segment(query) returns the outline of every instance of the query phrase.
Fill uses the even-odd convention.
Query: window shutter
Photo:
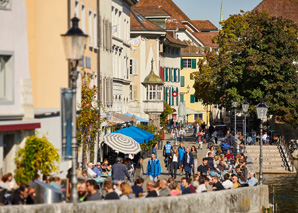
[[[183,59],[181,59],[181,69],[183,69]]]
[[[134,85],[133,90],[133,100],[138,100],[138,86],[136,85]]]
[[[177,80],[176,73],[176,68],[173,69],[174,75],[174,82],[178,81]]]
[[[180,94],[180,102],[184,102],[184,95],[182,94]]]
[[[190,95],[190,103],[195,103],[195,99],[194,95]]]
[[[168,81],[168,68],[166,66],[165,71],[165,81]]]
[[[192,59],[192,69],[196,69],[196,59]]]
[[[184,87],[185,85],[185,76],[181,76],[181,79],[180,83],[181,87]]]
[[[109,26],[109,50],[112,51],[112,24],[110,21]]]
[[[167,89],[168,88],[164,87],[164,102],[166,102],[166,99]]]
[[[172,68],[169,68],[169,80],[171,83],[172,79]]]
[[[180,74],[180,70],[181,69],[177,68],[178,72],[178,82],[180,82],[181,78]]]
[[[112,107],[113,103],[113,78],[110,78],[110,104]]]
[[[171,95],[172,99],[172,105],[175,105],[174,100],[174,96],[172,94],[174,92],[174,88],[172,86],[172,92],[171,94],[172,96]]]
[[[178,88],[177,86],[176,90],[177,94],[176,99],[176,104],[178,107],[179,101]]]
[[[172,89],[173,88],[169,87],[169,105],[172,105],[172,97],[171,99],[172,95],[171,92],[172,94]]]
[[[100,34],[99,35],[99,46],[102,46],[102,37],[104,37]],[[100,15],[99,16],[99,22],[101,26],[102,24],[101,25],[102,19]],[[103,33],[102,32],[102,31],[100,28],[100,33]]]
[[[133,60],[133,75],[137,76],[138,74],[138,60],[134,59]]]

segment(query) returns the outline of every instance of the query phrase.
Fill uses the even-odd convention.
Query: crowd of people
[[[201,125],[200,128],[196,128],[195,137],[198,146],[184,147],[186,133],[183,127],[178,130],[174,127],[171,133],[173,137],[173,147],[170,140],[165,144],[163,150],[164,161],[170,176],[168,179],[160,179],[161,175],[161,166],[160,161],[157,157],[157,143],[152,148],[151,158],[148,161],[145,172],[149,179],[146,183],[146,187],[143,187],[144,183],[144,179],[140,177],[133,180],[134,165],[129,158],[123,159],[119,156],[112,166],[106,158],[102,163],[88,163],[85,170],[77,169],[78,184],[77,187],[79,200],[82,202],[100,200],[125,200],[139,198],[154,197],[175,196],[187,194],[238,188],[239,187],[248,187],[257,185],[258,181],[255,177],[254,171],[247,172],[246,165],[246,156],[242,153],[238,153],[232,152],[233,138],[228,132],[224,141],[227,145],[228,149],[222,149],[219,147],[210,146],[205,157],[199,159],[198,149],[202,149],[202,145],[208,139],[206,131]],[[29,184],[19,184],[16,189],[10,185],[13,178],[12,174],[8,173],[1,178],[0,185],[0,189],[7,192],[12,191],[10,195],[9,199],[3,199],[3,192],[0,196],[0,203],[5,204],[20,205],[33,204],[36,195],[34,190],[35,180],[39,180],[61,190],[61,179],[56,176],[49,176],[43,175],[42,180],[38,173]],[[70,184],[73,169],[69,168],[67,176]],[[177,140],[180,136],[180,142],[179,147]],[[66,194],[70,195],[70,191]],[[180,178],[177,180],[180,173]]]

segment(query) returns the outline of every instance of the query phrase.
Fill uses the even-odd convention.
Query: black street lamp
[[[72,99],[72,138],[71,142],[72,152],[72,177],[71,181],[72,185],[72,192],[71,196],[73,204],[77,204],[78,201],[77,184],[76,165],[77,167],[77,147],[76,124],[76,94],[78,74],[77,70],[78,61],[82,59],[87,41],[88,35],[84,34],[82,30],[78,26],[79,19],[75,17],[71,19],[72,26],[65,34],[61,35],[64,47],[66,59],[70,61],[72,66],[69,78],[71,79]]]
[[[249,103],[248,103],[246,98],[245,97],[245,102],[242,103],[242,108],[244,115],[244,126],[243,130],[244,142],[245,148],[246,146],[246,118],[249,107]]]
[[[234,143],[236,143],[236,113],[238,105],[238,102],[236,98],[235,99],[232,103],[232,107],[234,108]],[[238,144],[236,144],[237,148],[237,153],[239,152],[239,148]]]
[[[260,142],[259,140],[260,145],[260,149],[259,164],[259,182],[261,186],[263,181],[262,166],[263,161],[262,150],[262,139],[263,121],[266,117],[267,119],[267,112],[269,107],[264,103],[264,99],[262,97],[261,102],[261,103],[256,106],[258,120],[259,119],[261,120],[260,127]]]

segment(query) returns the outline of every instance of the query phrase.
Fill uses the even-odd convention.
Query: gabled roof
[[[167,20],[166,25],[166,29],[169,30],[176,30],[177,28],[177,22],[168,22]]]
[[[267,10],[270,16],[275,17],[281,17],[285,19],[291,20],[296,24],[298,24],[298,0],[263,0],[262,2],[253,9],[253,11],[260,11]]]
[[[171,19],[176,19],[178,24],[179,30],[185,30],[188,28],[192,28],[195,32],[199,32],[199,29],[195,26],[187,15],[171,0],[139,0],[139,1],[136,5],[136,7],[145,7],[158,6],[162,7],[165,11],[171,15]],[[200,42],[201,42],[199,38],[195,35],[195,33],[190,30],[188,30],[192,35],[192,36]],[[188,24],[189,22],[189,27],[188,25],[186,29],[187,22]]]
[[[192,23],[201,31],[217,31],[218,29],[217,27],[208,20],[192,20]]]
[[[144,17],[143,16],[132,9],[131,11],[130,18],[130,25],[131,31],[157,31],[164,32],[166,31],[162,28],[154,24],[149,21]]]
[[[178,39],[179,38],[175,39],[173,36],[173,32],[167,32],[166,35],[166,39],[172,44],[178,45],[178,46],[182,47],[182,48],[187,46],[187,43]]]
[[[144,16],[170,16],[170,14],[165,11],[162,7],[158,6],[150,6],[148,7],[134,7],[133,9],[137,12],[143,15]]]
[[[201,32],[199,33],[195,33],[195,34],[206,46],[214,48],[218,48],[218,44],[212,42],[212,38],[216,36],[218,36],[219,33],[217,32]]]

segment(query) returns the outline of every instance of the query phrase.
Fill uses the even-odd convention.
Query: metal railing
[[[278,140],[277,145],[279,151],[284,165],[288,171],[293,172],[295,172],[294,161],[293,157],[292,156],[289,148],[287,144],[284,136],[280,136]]]

